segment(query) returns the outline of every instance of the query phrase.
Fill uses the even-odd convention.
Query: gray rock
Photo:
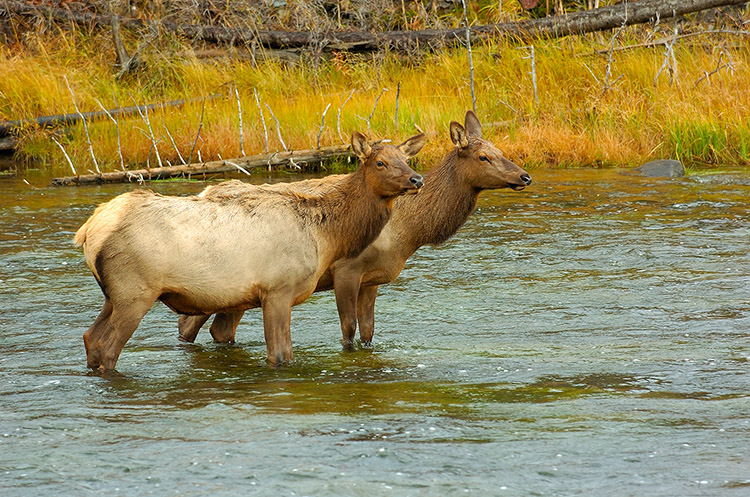
[[[685,176],[685,169],[681,162],[676,160],[669,160],[661,159],[648,162],[637,168],[634,170],[640,172],[642,176],[651,177],[680,177]]]

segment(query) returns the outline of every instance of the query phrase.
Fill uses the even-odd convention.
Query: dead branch
[[[269,150],[268,147],[268,133],[266,124],[263,112],[260,103],[257,90],[256,88],[253,88],[255,98],[256,102],[259,112],[264,132],[264,150],[267,154]]]
[[[329,102],[322,114],[320,129],[318,134],[317,141],[317,149],[320,149],[320,143],[322,134],[324,130],[325,122],[325,117],[327,112],[331,105]]]
[[[324,47],[328,50],[379,51],[386,42],[399,49],[417,45],[422,46],[454,40],[456,36],[465,34],[465,28],[419,30],[411,31],[389,31],[381,33],[373,33],[357,31],[320,33],[308,31],[296,31],[256,30],[218,26],[183,25],[161,20],[158,24],[159,29],[175,33],[190,39],[222,44],[257,44],[267,48],[280,49],[311,47]],[[611,6],[536,19],[470,27],[471,35],[491,38],[508,37],[522,43],[541,38],[556,38],[618,28],[621,23],[625,6],[622,2]],[[628,25],[647,23],[658,17],[665,19],[722,6],[745,4],[747,0],[641,0],[628,6]],[[87,26],[110,27],[111,17],[84,12],[74,12],[64,8],[32,4],[11,0],[5,0],[0,4],[0,8],[19,15],[34,16],[43,16],[66,22],[71,22]],[[148,22],[140,19],[124,18],[119,21],[123,27],[130,29],[142,29],[148,26]]]
[[[85,134],[89,148],[90,154],[92,158],[97,173],[101,173],[99,167],[98,162],[95,156],[88,129],[88,125],[82,114],[79,109],[77,104],[75,94],[72,88],[69,83],[68,79],[64,76],[65,83],[71,95],[71,98],[75,109],[80,118],[83,123]]]
[[[280,124],[279,120],[278,120],[270,107],[267,103],[264,103],[265,107],[270,111],[271,116],[274,120],[276,125],[276,129],[278,138],[284,150],[288,150],[288,148],[283,139],[281,133],[280,128]]]
[[[337,129],[338,135],[342,143],[346,143],[346,141],[343,137],[341,131],[340,122],[341,124],[341,113],[343,108],[346,104],[352,97],[356,89],[352,89],[348,97],[338,109],[337,118]]]
[[[88,112],[38,117],[38,118],[9,121],[0,121],[0,137],[8,135],[15,130],[20,130],[29,127],[51,128],[58,126],[69,126],[77,124],[80,120],[84,119],[90,121],[107,118],[108,114],[115,117],[125,117],[138,114],[140,111],[171,107],[182,107],[187,103],[199,100],[197,97],[193,99],[184,99],[138,106],[111,109],[107,112],[101,111]],[[212,99],[221,97],[221,95],[211,95],[206,98]]]
[[[200,119],[198,128],[194,142],[191,151],[188,161],[188,163],[192,163],[193,153],[194,155],[195,150],[200,134],[203,124],[204,115],[205,107],[205,100],[204,98],[202,105]],[[199,157],[199,161],[202,162],[200,158],[200,149],[198,152]]]
[[[341,145],[313,150],[289,151],[245,157],[228,160],[220,160],[211,162],[138,170],[109,172],[97,174],[55,178],[50,183],[54,186],[77,186],[89,184],[128,182],[161,179],[172,177],[198,177],[205,178],[213,174],[228,173],[244,169],[245,175],[255,168],[290,165],[297,168],[301,164],[313,164],[341,158],[353,158],[353,154],[348,146]]]

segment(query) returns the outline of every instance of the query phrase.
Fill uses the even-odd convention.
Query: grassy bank
[[[0,46],[0,96],[0,120],[75,112],[65,78],[69,79],[81,111],[100,109],[97,99],[107,108],[216,94],[224,97],[206,101],[201,136],[196,147],[204,161],[240,155],[236,85],[242,105],[245,153],[263,153],[264,133],[253,89],[262,101],[271,152],[282,148],[267,103],[279,121],[282,138],[290,149],[315,148],[324,110],[329,103],[320,145],[340,144],[336,124],[340,106],[342,135],[365,129],[371,113],[371,137],[403,140],[420,127],[432,137],[421,157],[429,165],[451,147],[447,132],[449,120],[460,119],[471,104],[467,51],[455,49],[409,57],[389,53],[372,56],[336,54],[330,59],[289,64],[271,58],[256,65],[236,57],[200,59],[190,47],[166,34],[145,54],[146,69],[116,81],[112,67],[109,36],[88,33],[59,31],[15,47]],[[691,164],[750,164],[750,36],[708,35],[677,40],[674,51],[676,72],[661,68],[665,61],[664,46],[608,52],[612,33],[534,43],[538,104],[532,86],[530,50],[508,42],[476,43],[473,54],[478,115],[485,125],[485,132],[510,158],[527,167],[632,166],[654,158],[675,158]],[[194,143],[201,113],[201,101],[194,101],[183,108],[152,112],[149,117],[162,161],[180,162],[167,130],[186,160]],[[22,133],[17,156],[62,174],[70,170],[50,131],[29,130]],[[119,120],[124,162],[131,167],[157,163],[146,124],[137,117]],[[120,169],[116,126],[105,119],[88,126],[93,148],[102,171]],[[55,135],[70,155],[79,173],[94,169],[83,127],[78,125]],[[646,29],[628,28],[614,41],[617,47],[642,43]],[[398,85],[398,127],[394,120]],[[666,36],[672,27],[661,28]]]

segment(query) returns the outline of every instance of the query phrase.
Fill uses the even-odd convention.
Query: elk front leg
[[[87,359],[87,365],[92,369],[97,370],[101,364],[101,353],[96,345],[99,339],[109,326],[109,321],[113,308],[110,300],[106,298],[102,309],[92,325],[86,331],[83,336],[84,343]]]
[[[278,366],[286,362],[291,362],[293,358],[290,328],[292,300],[287,298],[283,298],[272,296],[267,296],[262,303],[264,334],[267,347],[267,359],[270,364]]]
[[[215,342],[220,343],[235,343],[235,338],[236,330],[241,319],[244,314],[244,311],[237,311],[239,312],[225,313],[217,313],[210,328],[210,332]]]
[[[194,342],[201,328],[211,316],[209,315],[203,315],[195,316],[181,315],[178,319],[178,329],[179,335],[178,337],[180,341],[192,343]]]
[[[146,295],[134,300],[124,303],[113,301],[111,313],[107,321],[106,329],[101,330],[98,337],[91,337],[91,342],[85,339],[87,348],[88,362],[90,367],[101,372],[114,369],[120,354],[125,344],[130,338],[142,319],[156,300],[156,297]]]
[[[337,271],[334,276],[334,290],[341,327],[342,333],[342,344],[345,350],[349,350],[353,348],[353,343],[357,325],[357,298],[360,287],[360,279],[359,275]]]
[[[374,311],[375,301],[377,296],[378,286],[366,286],[362,285],[360,289],[357,302],[357,314],[359,329],[361,343],[365,346],[371,346],[374,330]]]

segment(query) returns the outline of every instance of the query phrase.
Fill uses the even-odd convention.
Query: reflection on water
[[[477,212],[455,238],[440,247],[425,247],[411,259],[398,281],[380,290],[374,348],[343,352],[333,295],[318,294],[292,312],[296,363],[279,369],[266,367],[260,312],[247,312],[233,346],[212,344],[206,331],[194,345],[177,342],[175,315],[158,303],[145,319],[119,358],[119,373],[102,376],[87,373],[81,335],[98,313],[102,295],[70,238],[96,205],[134,186],[115,185],[74,189],[31,189],[20,181],[0,179],[0,325],[3,335],[0,346],[0,489],[3,495],[170,495],[455,495],[745,495],[750,485],[750,370],[750,174],[743,170],[671,180],[645,179],[608,171],[535,171],[533,187],[521,193],[504,191],[482,195]],[[182,195],[202,190],[199,182],[166,182],[149,186],[163,193]]]

